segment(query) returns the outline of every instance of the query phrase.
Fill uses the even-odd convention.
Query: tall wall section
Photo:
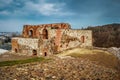
[[[61,51],[72,48],[77,47],[91,47],[92,45],[92,31],[90,30],[81,30],[67,29],[57,29],[53,30],[50,30],[49,33],[49,37],[54,40],[52,40],[54,44],[54,45],[55,48],[53,48],[57,50],[55,51]]]
[[[72,27],[67,23],[56,23],[52,24],[48,24],[34,25],[24,25],[22,35],[22,37],[27,38],[32,38],[30,37],[35,38],[40,38],[38,37],[43,36],[43,33],[40,31],[38,30],[48,29],[46,28],[53,29],[69,29]]]

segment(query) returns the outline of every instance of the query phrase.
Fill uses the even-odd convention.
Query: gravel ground
[[[118,77],[119,76],[118,71],[113,69],[104,67],[105,66],[96,65],[95,62],[92,62],[86,59],[77,58],[69,57],[61,57],[63,58],[57,57],[52,57],[51,56],[52,60],[44,62],[37,62],[25,64],[6,67],[0,67],[0,80],[120,80]]]

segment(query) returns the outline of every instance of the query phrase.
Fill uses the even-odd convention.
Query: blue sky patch
[[[24,24],[36,24],[55,23],[62,23],[60,22],[70,23],[72,26],[72,28],[80,28],[90,26],[94,26],[107,24],[114,23],[120,23],[120,4],[119,6],[120,0],[6,0],[0,0],[0,31],[5,31],[9,32],[16,31],[21,31]]]

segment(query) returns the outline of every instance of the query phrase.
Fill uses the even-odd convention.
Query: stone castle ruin
[[[54,24],[50,24],[34,25],[24,25],[22,35],[23,36],[19,37],[12,38],[12,50],[13,52],[25,55],[33,55],[42,56],[46,56],[60,52],[64,50],[69,49],[76,47],[88,47],[92,46],[92,31],[90,30],[83,30],[75,29],[71,29],[71,26],[67,23],[56,23]]]

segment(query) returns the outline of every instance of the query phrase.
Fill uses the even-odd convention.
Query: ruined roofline
[[[73,29],[73,28],[70,30],[75,30],[86,31],[93,31],[91,30],[87,30],[77,29]]]
[[[70,26],[70,27],[72,26],[68,23],[49,23],[51,24],[47,23],[49,24],[40,24],[34,25],[30,24],[32,25],[28,24],[23,25],[24,27],[27,26],[34,26],[35,27],[44,25],[48,25],[61,24],[66,24]]]
[[[18,37],[14,37],[11,39],[29,39],[38,40],[38,38],[30,38]]]
[[[91,31],[93,30],[88,30],[76,29],[70,28],[72,29],[59,29],[62,30],[70,30],[81,31]],[[54,29],[53,28],[53,30],[54,30]]]

